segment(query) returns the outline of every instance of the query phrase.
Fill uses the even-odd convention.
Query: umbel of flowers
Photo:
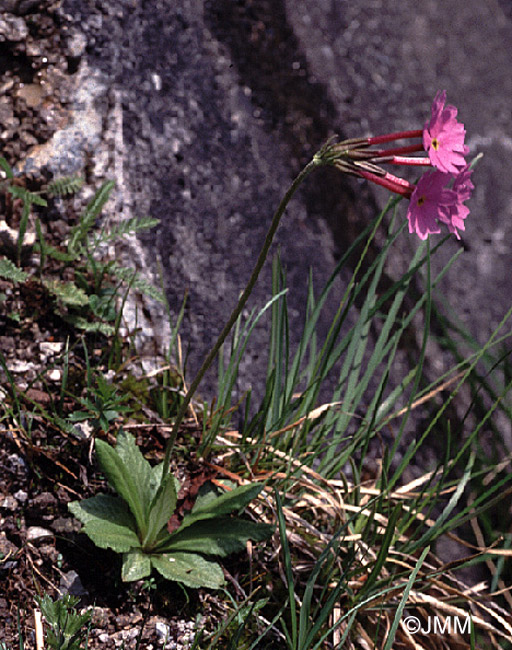
[[[471,180],[472,171],[464,160],[470,149],[464,144],[465,132],[464,125],[457,121],[457,109],[451,105],[446,105],[446,90],[436,93],[431,109],[431,118],[427,120],[423,129],[398,132],[375,137],[348,140],[326,147],[320,154],[323,161],[332,164],[344,172],[357,175],[410,199],[407,215],[410,233],[415,232],[423,241],[430,234],[442,232],[439,224],[443,224],[460,240],[459,230],[465,231],[465,219],[470,211],[464,204],[470,197],[474,186]],[[427,166],[434,170],[425,172],[415,185],[384,170],[383,164]],[[376,146],[405,139],[421,139],[418,143],[386,149],[370,149]],[[418,151],[428,154],[419,157],[409,155]]]

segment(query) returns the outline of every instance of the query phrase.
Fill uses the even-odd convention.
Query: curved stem
[[[281,201],[274,215],[263,245],[249,280],[240,298],[229,319],[219,335],[215,344],[205,359],[185,395],[184,400],[176,416],[167,445],[163,463],[162,483],[168,472],[171,455],[181,423],[186,413],[192,398],[204,375],[212,363],[229,333],[242,311],[255,285],[268,253],[282,216],[291,198],[306,176],[316,167],[324,163],[319,156],[315,156],[302,170],[294,180]]]

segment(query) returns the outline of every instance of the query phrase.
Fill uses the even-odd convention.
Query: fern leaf
[[[53,258],[58,261],[65,262],[72,262],[76,260],[77,256],[73,254],[67,253],[56,248],[50,245],[45,243],[44,250],[45,250],[45,254]]]
[[[29,277],[27,273],[23,271],[14,264],[9,260],[5,258],[0,260],[0,277],[13,282],[25,282],[28,277]]]
[[[43,282],[49,292],[59,299],[66,305],[77,307],[85,306],[89,304],[89,298],[83,290],[71,282],[64,282],[57,280],[51,280],[45,279]]]
[[[48,184],[47,189],[48,196],[66,196],[74,194],[79,191],[83,184],[84,180],[78,176],[66,176],[55,179]]]
[[[78,328],[86,332],[95,333],[100,333],[106,336],[114,335],[115,331],[114,326],[101,322],[96,321],[92,322],[87,321],[85,318],[74,314],[69,314],[64,317],[65,321]]]
[[[131,288],[135,289],[144,294],[162,303],[165,303],[165,298],[162,292],[132,269],[126,267],[122,267],[114,263],[109,268],[110,273],[116,277],[129,284]]]
[[[68,246],[70,252],[74,250],[79,242],[83,241],[94,225],[97,217],[100,213],[107,201],[115,185],[115,181],[107,181],[102,185],[86,208],[85,213],[81,216],[80,223],[72,229]]]
[[[16,198],[22,199],[26,204],[34,204],[45,207],[47,206],[47,202],[39,195],[35,193],[29,191],[25,188],[16,185],[12,185],[8,187],[8,191]]]
[[[118,239],[126,235],[134,233],[152,228],[158,224],[160,220],[150,217],[133,217],[135,218],[128,219],[118,224],[116,224],[108,230],[94,237],[93,241],[91,243],[94,248],[100,244]]]

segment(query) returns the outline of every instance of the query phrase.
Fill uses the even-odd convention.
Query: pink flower
[[[438,91],[435,97],[431,109],[431,120],[425,123],[423,133],[423,145],[429,156],[431,163],[440,171],[456,175],[467,165],[464,156],[470,150],[464,144],[465,132],[464,125],[456,120],[457,108],[451,105],[444,106],[446,99],[446,90]]]
[[[460,239],[457,229],[464,231],[465,229],[464,219],[469,215],[469,209],[462,203],[470,198],[474,186],[470,178],[473,171],[466,167],[455,179],[451,190],[457,194],[457,202],[453,205],[442,208],[439,216],[440,220],[447,224],[448,230]]]
[[[438,171],[423,174],[412,193],[407,213],[410,233],[416,232],[420,239],[425,240],[429,234],[440,233],[439,220],[451,223],[451,211],[458,201],[457,191],[445,187],[450,178],[449,174]]]

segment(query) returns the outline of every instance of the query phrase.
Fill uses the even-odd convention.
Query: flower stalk
[[[302,170],[294,180],[281,201],[273,217],[263,245],[248,282],[239,300],[211,350],[206,357],[186,393],[183,401],[174,420],[170,436],[166,448],[163,465],[161,488],[169,471],[170,459],[181,424],[185,416],[191,401],[202,379],[216,357],[221,347],[241,313],[256,283],[267,256],[282,217],[290,200],[306,177],[317,167],[326,162],[317,154]]]

